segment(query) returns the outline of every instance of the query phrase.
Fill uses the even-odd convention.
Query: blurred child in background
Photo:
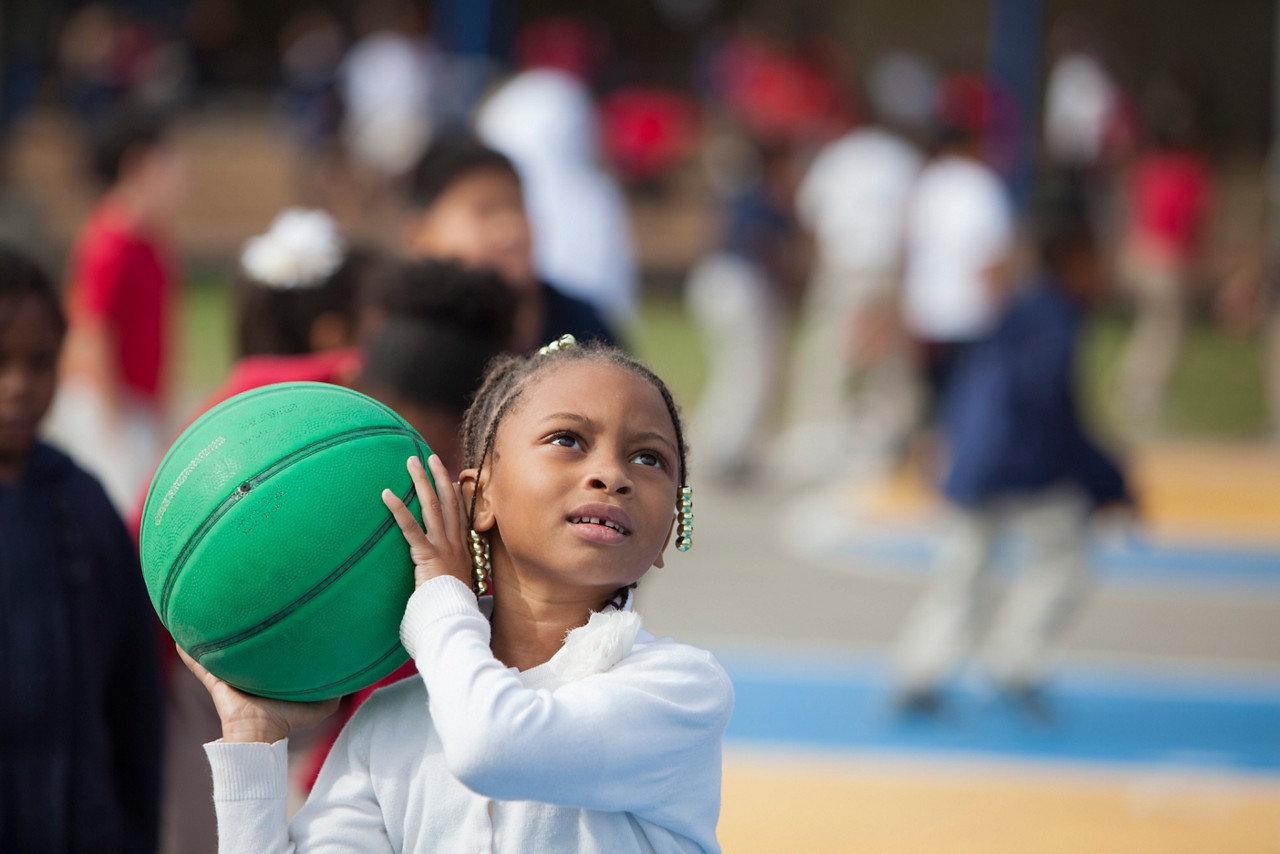
[[[397,410],[427,441],[444,462],[460,460],[460,423],[487,362],[504,350],[515,317],[516,299],[509,285],[493,270],[470,270],[454,263],[430,260],[400,263],[377,281],[366,297],[362,369],[352,386]]]
[[[523,353],[567,333],[582,341],[599,340],[611,344],[615,337],[592,305],[539,279],[533,263],[532,232],[522,193],[520,178],[511,162],[503,155],[470,138],[454,136],[435,141],[418,164],[410,181],[410,204],[405,223],[405,246],[410,257],[456,261],[467,267],[495,269],[516,292],[517,306],[509,350]]]
[[[357,344],[363,295],[390,262],[373,250],[349,244],[330,215],[322,210],[291,208],[279,214],[265,233],[248,240],[242,252],[236,282],[235,318],[238,358],[228,377],[208,405],[247,390],[275,382],[304,380],[349,384],[359,368]]]
[[[37,440],[37,430],[53,399],[66,322],[53,281],[24,255],[0,245],[0,675],[0,850],[15,852],[154,852],[157,839],[163,742],[157,653],[148,600],[129,533],[98,482],[61,452]]]
[[[831,481],[845,475],[853,452],[877,459],[891,454],[914,425],[916,405],[909,346],[901,327],[898,309],[907,207],[924,161],[916,140],[929,129],[936,92],[933,72],[916,56],[896,52],[872,66],[867,85],[869,120],[821,149],[801,182],[796,198],[797,216],[815,242],[815,268],[804,297],[798,347],[790,373],[788,417],[781,441],[784,469],[797,481]]]
[[[724,224],[720,247],[700,261],[690,270],[686,291],[687,304],[707,343],[709,374],[690,427],[691,442],[699,448],[709,475],[729,485],[739,484],[757,473],[767,421],[775,400],[787,304],[784,293],[793,279],[795,227],[791,204],[795,183],[791,152],[783,146],[761,148],[745,137],[738,137],[707,152],[713,179],[721,186]]]
[[[616,329],[623,329],[635,321],[636,273],[627,202],[615,178],[601,166],[599,116],[587,86],[575,75],[555,68],[527,68],[503,85],[477,109],[476,128],[483,141],[509,157],[518,169],[525,189],[526,208],[533,226],[533,257],[539,275],[553,282],[566,293],[588,302]]]
[[[1168,385],[1181,351],[1190,299],[1193,271],[1206,223],[1213,181],[1206,159],[1196,146],[1193,108],[1184,92],[1170,86],[1157,87],[1149,98],[1152,130],[1151,145],[1136,157],[1126,178],[1126,218],[1119,262],[1119,281],[1135,304],[1135,323],[1122,358],[1117,401],[1119,409],[1136,432],[1149,432],[1158,425]]]
[[[184,186],[184,162],[165,124],[156,117],[125,113],[109,126],[95,142],[92,166],[105,192],[78,240],[72,256],[70,275],[70,324],[59,401],[51,418],[50,436],[60,441],[80,463],[97,474],[117,507],[126,510],[145,481],[167,438],[166,412],[172,306],[177,279],[170,251],[170,231]]]
[[[996,322],[1007,281],[1015,234],[1012,206],[1001,180],[985,159],[984,134],[992,108],[992,94],[982,78],[959,74],[943,81],[939,98],[940,143],[921,173],[908,208],[902,307],[904,324],[922,351],[923,377],[933,407],[944,397],[949,381],[972,345],[989,334]]]
[[[1040,708],[1050,649],[1083,597],[1088,580],[1085,550],[1088,519],[1097,508],[1132,503],[1122,472],[1086,433],[1074,390],[1077,346],[1086,309],[1100,296],[1104,280],[1095,238],[1078,215],[1045,221],[1041,237],[1042,275],[1009,303],[993,332],[959,366],[942,404],[941,427],[947,462],[942,484],[950,515],[928,588],[912,614],[900,640],[897,702],[906,711],[934,711],[940,706],[942,683],[985,625],[983,589],[991,573],[995,544],[1006,527],[1015,528],[1030,542],[1030,555],[985,638],[984,665],[997,686],[1035,709]]]

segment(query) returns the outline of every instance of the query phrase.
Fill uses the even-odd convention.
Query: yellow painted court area
[[[1078,854],[1104,852],[1131,854],[1272,854],[1280,850],[1280,781],[1168,771],[1088,771],[1000,765],[924,764],[918,760],[902,761],[781,757],[731,750],[726,758],[720,838],[725,854],[925,854]]]
[[[1133,476],[1149,524],[1156,535],[1175,538],[1204,533],[1220,538],[1272,543],[1280,542],[1280,450],[1269,444],[1227,444],[1165,443],[1143,449],[1133,456]]]
[[[1158,442],[1135,448],[1129,455],[1129,472],[1140,501],[1143,523],[1154,537],[1173,540],[1207,539],[1245,544],[1280,544],[1280,448],[1266,443],[1236,443]],[[861,487],[852,499],[865,517],[891,522],[911,522],[929,513],[936,505],[935,493],[918,466],[904,466],[883,481]]]

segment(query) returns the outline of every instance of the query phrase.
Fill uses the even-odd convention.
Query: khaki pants
[[[882,458],[894,452],[913,426],[919,404],[919,392],[909,346],[897,317],[895,276],[883,271],[852,271],[825,268],[811,281],[801,320],[800,338],[788,379],[789,402],[779,455],[786,474],[795,482],[829,481],[844,476],[856,458]]]
[[[1084,551],[1088,503],[1078,489],[1063,487],[978,508],[953,507],[928,587],[912,613],[898,645],[898,685],[902,693],[927,691],[938,687],[963,657],[981,645],[981,659],[991,678],[1005,687],[1034,686],[1043,680],[1053,644],[1082,599],[1089,580]],[[1019,570],[999,610],[992,614],[990,580],[994,545],[1005,528],[1016,528],[1029,543],[1029,564]]]
[[[688,308],[704,334],[709,364],[708,378],[690,426],[691,445],[697,447],[700,460],[716,475],[728,477],[747,473],[764,457],[762,442],[774,398],[781,337],[781,311],[770,283],[758,267],[745,260],[729,254],[715,254],[701,261],[690,273],[686,293]]]
[[[1117,401],[1121,413],[1138,429],[1150,429],[1156,426],[1164,404],[1167,388],[1177,362],[1185,334],[1188,294],[1185,274],[1176,267],[1146,259],[1140,253],[1131,251],[1122,261],[1120,272],[1122,284],[1133,300],[1135,311],[1134,325],[1122,357]]]

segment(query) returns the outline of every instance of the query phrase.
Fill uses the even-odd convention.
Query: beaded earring
[[[469,538],[471,543],[474,586],[477,596],[485,595],[489,589],[492,568],[491,563],[488,539],[484,537],[473,529],[469,533]]]
[[[692,499],[692,490],[690,486],[683,486],[680,491],[680,499],[678,508],[679,524],[676,545],[677,549],[682,552],[688,551],[692,544],[693,522]]]

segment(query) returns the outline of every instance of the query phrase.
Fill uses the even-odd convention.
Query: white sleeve
[[[517,676],[490,653],[488,623],[477,608],[474,595],[458,580],[443,576],[425,584],[411,597],[401,629],[402,642],[415,658],[429,692],[432,717],[443,742],[445,758],[452,772],[472,790],[494,799],[538,801],[586,809],[629,812],[642,816],[664,815],[678,809],[703,807],[704,815],[718,811],[722,736],[732,710],[732,687],[725,673],[708,652],[670,642],[643,643],[610,670],[567,683],[552,691],[526,688]]]
[[[287,817],[288,777],[287,738],[272,744],[213,742],[204,745],[211,767],[220,854],[274,854],[296,850],[288,835]]]
[[[368,770],[367,744],[362,746],[350,737],[355,728],[346,726],[331,751],[307,801],[290,825],[287,820],[288,784],[287,738],[272,744],[234,744],[219,741],[204,745],[212,767],[220,854],[280,854],[321,849],[334,852],[390,852],[392,848]]]

